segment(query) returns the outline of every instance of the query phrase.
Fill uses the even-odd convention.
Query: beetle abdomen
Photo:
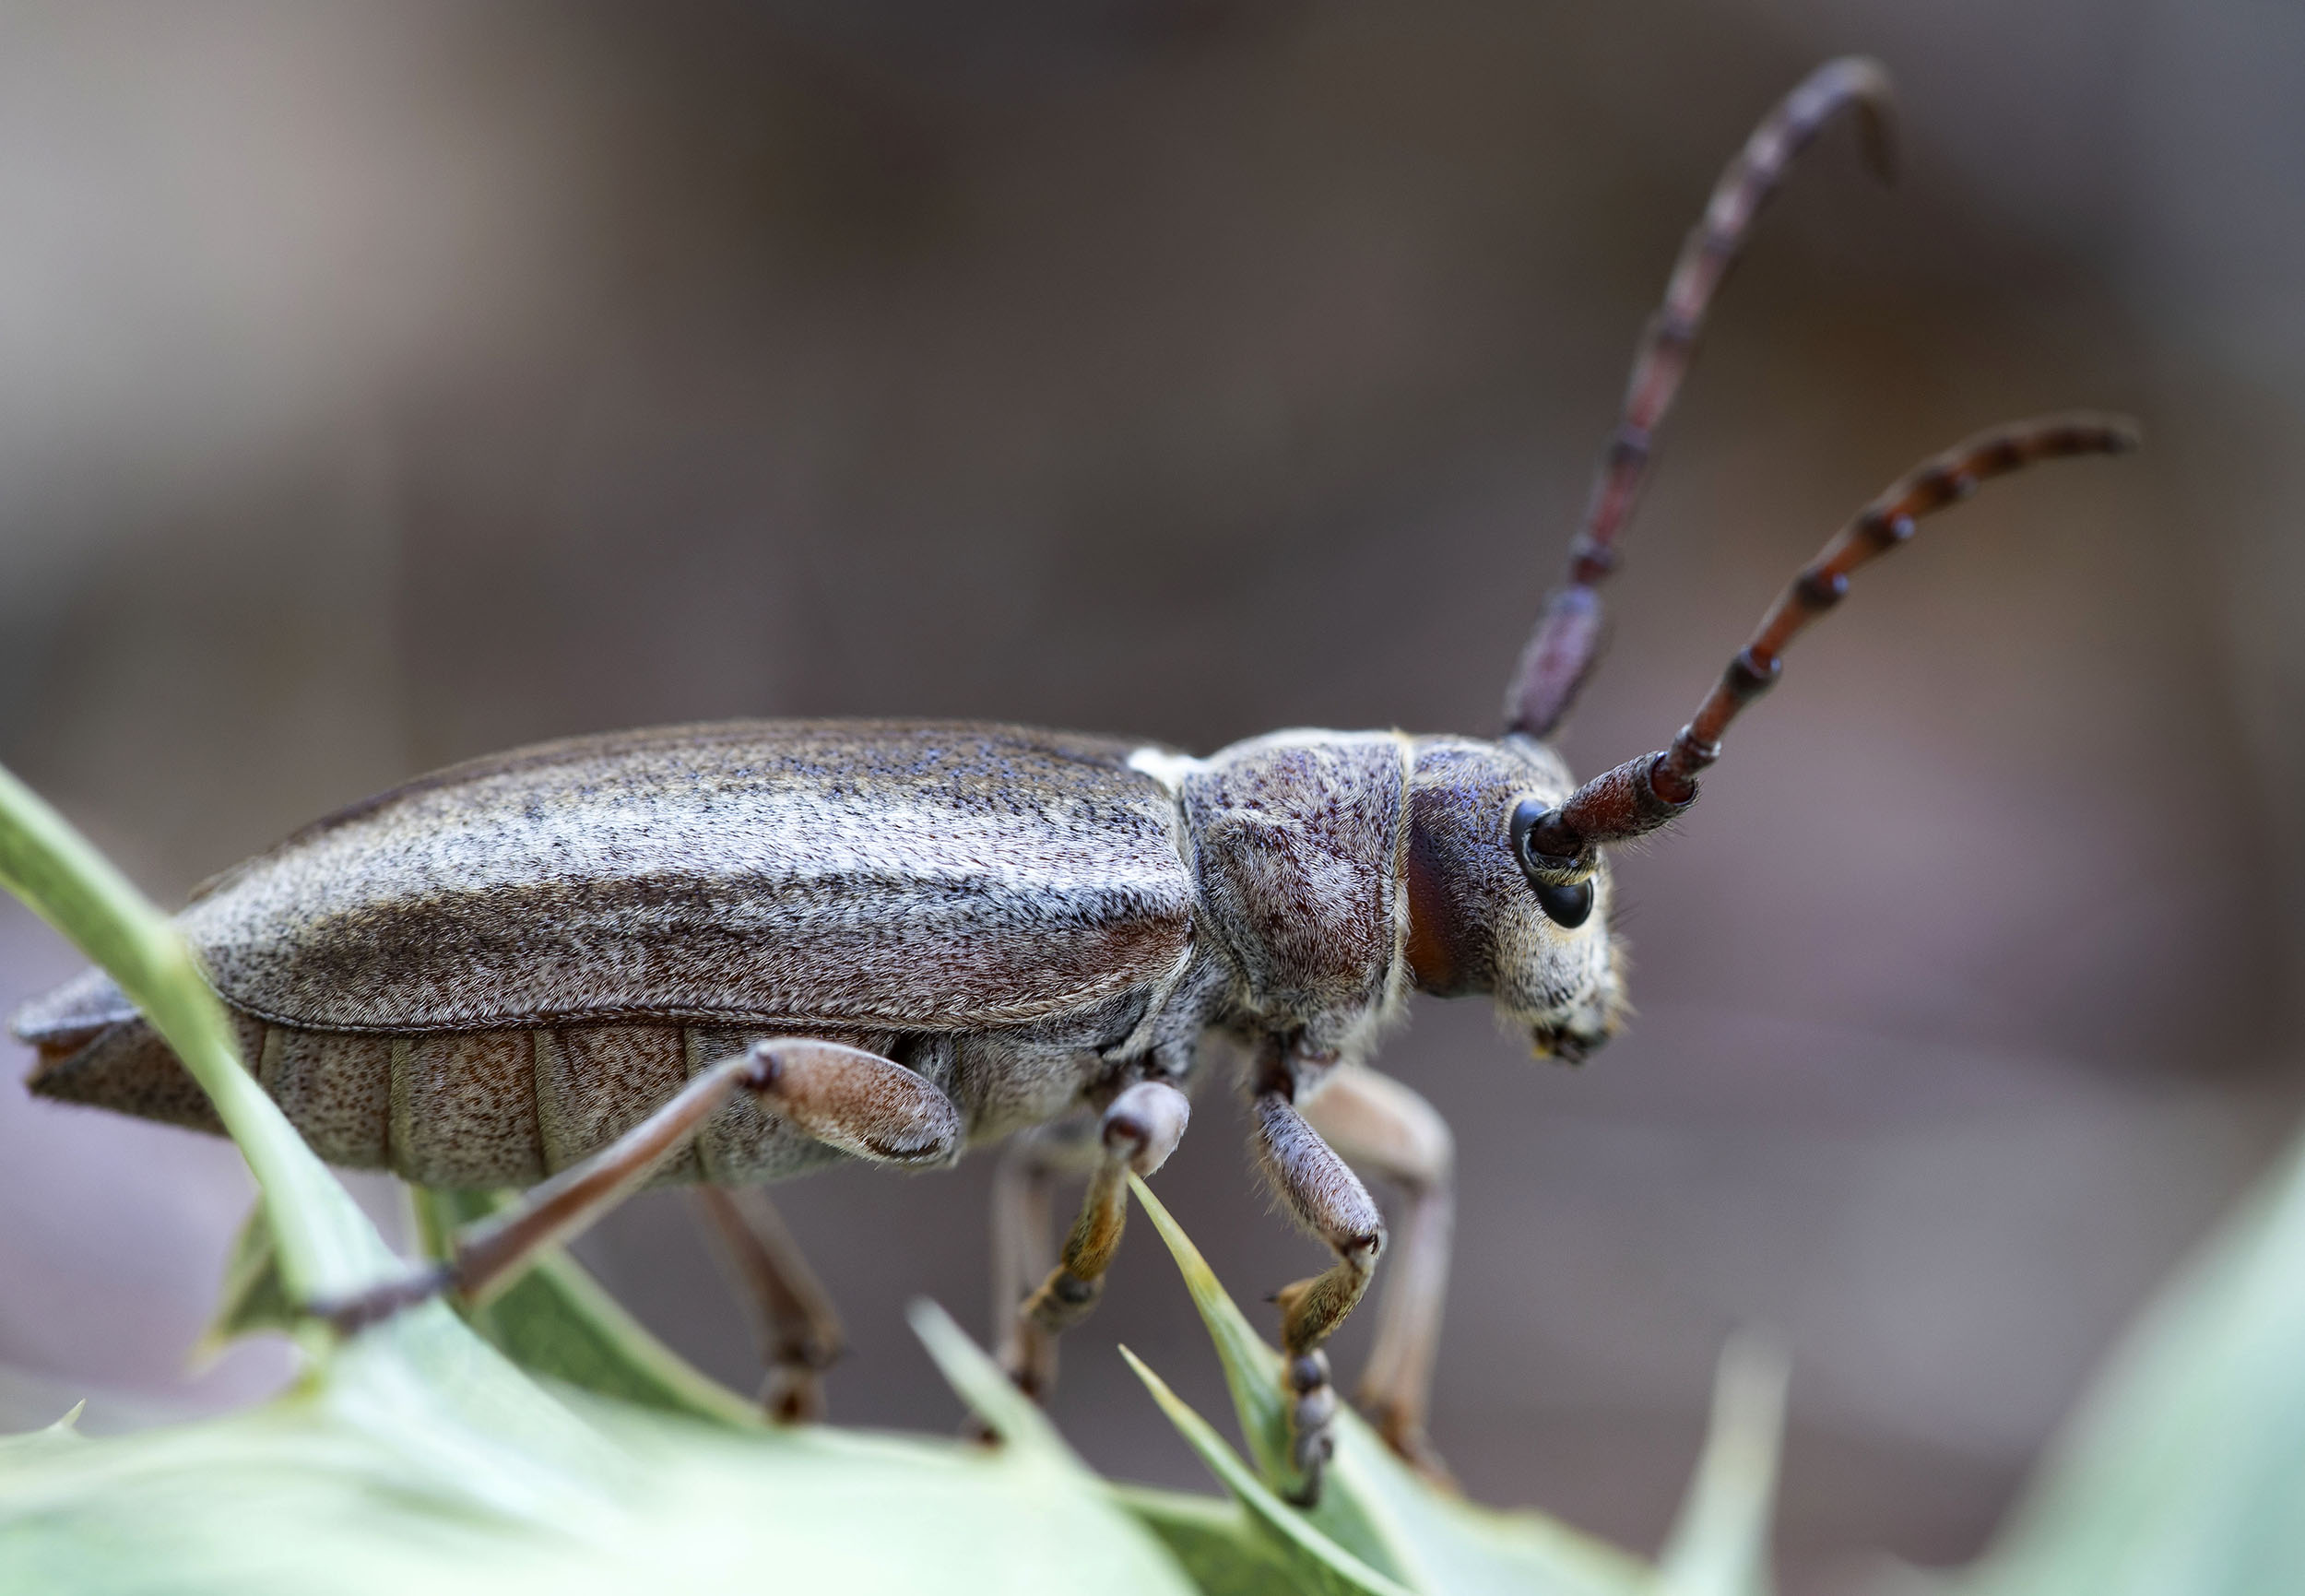
[[[750,1045],[755,1033],[715,1028],[622,1023],[398,1037],[273,1025],[236,1012],[244,1057],[255,1058],[257,1080],[320,1157],[338,1166],[384,1169],[431,1188],[498,1188],[526,1186],[576,1163],[635,1125],[697,1070]],[[170,1048],[141,1017],[131,1015],[79,1032],[38,1039],[41,1056],[27,1084],[40,1094],[219,1134],[223,1129],[206,1096]],[[653,1182],[734,1184],[789,1176],[844,1156],[741,1098],[728,1104]],[[885,1050],[893,1038],[875,1034],[845,1039]]]
[[[53,1037],[19,1033],[39,1046],[40,1058],[25,1082],[34,1094],[57,1100],[103,1107],[139,1117],[222,1135],[223,1126],[207,1094],[148,1023],[134,1016],[105,1023],[77,1034]]]
[[[394,1078],[391,1040],[384,1037],[305,1031],[242,1019],[242,1031],[261,1031],[262,1042],[249,1054],[257,1060],[257,1079],[319,1156],[327,1162],[351,1167],[384,1167],[390,1163]]]

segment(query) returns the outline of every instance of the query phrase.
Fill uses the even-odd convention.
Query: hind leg
[[[706,1185],[692,1194],[727,1273],[746,1309],[768,1372],[761,1401],[772,1418],[786,1423],[819,1421],[825,1415],[822,1374],[844,1352],[842,1330],[833,1301],[763,1190],[751,1187],[732,1192]]]
[[[543,1249],[571,1240],[642,1185],[665,1160],[688,1143],[737,1091],[751,1092],[774,1113],[831,1145],[869,1161],[924,1166],[948,1162],[958,1151],[963,1128],[958,1109],[932,1082],[892,1060],[846,1045],[802,1038],[764,1040],[699,1072],[675,1095],[608,1146],[529,1190],[517,1203],[459,1235],[448,1261],[389,1281],[344,1301],[312,1305],[311,1311],[348,1333],[446,1291],[479,1304],[503,1290]]]

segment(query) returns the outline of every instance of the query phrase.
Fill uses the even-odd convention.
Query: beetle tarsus
[[[1314,1349],[1291,1357],[1284,1378],[1294,1400],[1291,1404],[1291,1460],[1299,1482],[1286,1493],[1287,1500],[1303,1508],[1318,1505],[1327,1468],[1335,1451],[1334,1422],[1337,1404],[1326,1353]]]

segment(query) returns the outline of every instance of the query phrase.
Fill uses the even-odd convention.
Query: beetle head
[[[1577,1063],[1613,1035],[1621,1017],[1621,947],[1609,930],[1612,888],[1606,863],[1595,856],[1575,869],[1531,872],[1523,864],[1526,828],[1514,819],[1550,810],[1566,798],[1576,785],[1549,746],[1519,736],[1497,742],[1438,736],[1418,739],[1411,791],[1406,883],[1410,906],[1408,961],[1417,987],[1441,996],[1490,993],[1507,1023],[1529,1034],[1538,1054]]]

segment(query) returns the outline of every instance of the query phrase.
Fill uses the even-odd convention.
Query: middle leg
[[[1187,1127],[1190,1105],[1181,1091],[1164,1082],[1141,1082],[1122,1092],[1102,1115],[1093,1141],[1086,1134],[1044,1133],[1022,1141],[1004,1162],[995,1189],[996,1312],[1006,1324],[1001,1338],[1002,1363],[1022,1391],[1044,1401],[1054,1381],[1057,1337],[1091,1313],[1123,1231],[1130,1172],[1148,1177],[1166,1161]],[[1081,1211],[1052,1269],[1046,1261],[1049,1185],[1058,1175],[1085,1166],[1090,1183]],[[1045,1269],[1046,1273],[1019,1306],[1018,1294]]]

